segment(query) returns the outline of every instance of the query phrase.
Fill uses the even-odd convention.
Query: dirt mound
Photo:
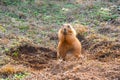
[[[92,46],[91,45],[90,51],[92,54],[92,56],[96,59],[97,59],[101,61],[110,61],[112,59],[119,58],[120,56],[120,42],[108,41],[101,41],[103,42],[99,42],[95,44]]]
[[[24,44],[26,45],[22,45],[15,48],[11,48],[8,54],[7,52],[7,55],[11,56],[16,62],[17,60],[17,64],[18,63],[31,67],[35,69],[42,69],[46,67],[48,62],[52,59],[56,59],[56,51],[52,50],[48,48],[36,46],[28,44]]]
[[[106,63],[95,60],[91,60],[87,61],[88,60],[83,61],[85,60],[81,61],[77,61],[73,60],[74,61],[60,61],[62,62],[56,61],[54,61],[48,65],[50,65],[50,67],[45,69],[38,74],[39,73],[34,74],[24,80],[36,80],[34,79],[38,80],[36,79],[51,80],[107,80],[105,79],[111,80],[115,80],[113,79],[119,80],[120,78],[119,79],[120,71],[120,63],[116,61],[117,62],[110,62]]]
[[[111,26],[107,26],[109,27],[103,27],[99,29],[98,28],[98,33],[103,34],[107,34],[114,33],[118,33],[120,31],[116,28],[111,28]]]

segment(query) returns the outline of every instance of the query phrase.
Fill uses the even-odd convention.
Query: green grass
[[[14,75],[14,79],[20,80],[24,78],[25,78],[26,75],[28,75],[28,73],[19,73]]]
[[[52,24],[54,23],[60,25],[66,22],[70,22],[68,20],[68,16],[69,18],[71,16],[75,19],[72,22],[78,21],[79,22],[83,24],[83,25],[87,25],[91,24],[91,19],[93,23],[95,23],[95,25],[98,25],[99,23],[99,21],[108,21],[112,19],[116,19],[118,16],[118,14],[116,13],[111,12],[113,11],[102,11],[101,8],[109,8],[105,3],[99,2],[93,3],[93,4],[92,8],[90,8],[86,6],[86,8],[84,9],[82,4],[76,4],[68,3],[64,1],[62,2],[64,3],[59,3],[57,4],[51,1],[46,0],[43,2],[45,3],[39,6],[36,6],[34,2],[34,0],[29,1],[27,0],[25,2],[19,1],[21,0],[15,1],[12,3],[10,2],[13,0],[4,0],[6,1],[2,1],[9,6],[16,7],[16,11],[14,12],[8,9],[9,10],[5,11],[0,10],[0,14],[3,16],[4,15],[11,16],[9,17],[16,18],[18,20],[24,21],[26,20],[22,18],[22,20],[19,16],[18,12],[20,12],[24,14],[24,16],[31,18],[33,18],[37,20],[43,20],[41,21],[45,24]],[[69,16],[68,15],[70,13],[72,14]],[[21,30],[24,28],[20,28]],[[95,22],[93,22],[94,20]]]
[[[29,26],[25,25],[21,26],[23,25],[19,26],[18,27],[21,32],[24,32],[28,30],[29,28]]]
[[[23,73],[17,73],[11,76],[4,78],[0,78],[0,80],[21,80],[25,78],[29,73],[25,73],[27,72]]]
[[[0,31],[2,32],[6,32],[6,29],[2,26],[0,24]]]
[[[18,57],[19,53],[17,51],[13,53],[13,56]]]
[[[1,0],[1,2],[5,5],[17,5],[22,1],[20,0]]]

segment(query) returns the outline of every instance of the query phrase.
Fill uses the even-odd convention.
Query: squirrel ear
[[[61,25],[61,27],[64,27],[64,25]]]

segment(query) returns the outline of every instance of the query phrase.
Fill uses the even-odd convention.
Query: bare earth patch
[[[31,67],[35,69],[38,69],[39,70],[47,67],[48,66],[48,62],[53,59],[56,59],[56,51],[52,50],[48,48],[40,47],[28,44],[24,44],[26,45],[22,45],[20,46],[15,48],[11,48],[11,49],[9,53],[6,54],[10,56],[14,59],[13,60],[17,61],[18,64],[22,64],[26,66]]]
[[[69,79],[78,80],[82,79],[82,80],[86,79],[93,80],[105,80],[107,79],[112,80],[116,79],[118,80],[120,79],[119,74],[120,76],[120,60],[119,47],[120,47],[118,43],[116,41],[116,45],[115,43],[114,46],[112,42],[101,42],[92,46],[91,50],[92,54],[87,53],[85,54],[86,51],[84,51],[83,58],[80,60],[76,60],[64,61],[56,60],[56,51],[48,48],[42,47],[40,47],[36,45],[26,44],[13,48],[10,49],[9,53],[7,53],[13,60],[14,61],[10,63],[13,64],[15,60],[16,64],[21,64],[25,66],[30,67],[33,73],[32,73],[23,80],[37,80],[41,79],[46,80],[62,80]],[[100,53],[98,49],[102,49],[102,47],[106,47],[111,49],[111,51],[115,51],[115,52],[113,53],[107,52],[102,52]],[[92,56],[91,58],[91,55],[94,55],[94,57]],[[119,51],[117,52],[116,52],[117,50]],[[93,53],[96,52],[96,54]],[[104,61],[106,62],[103,62]]]

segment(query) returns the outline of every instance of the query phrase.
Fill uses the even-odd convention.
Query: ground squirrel
[[[75,57],[80,58],[81,54],[81,49],[82,47],[80,42],[77,38],[76,36],[76,32],[73,27],[69,24],[63,24],[63,25],[60,29],[58,33],[59,42],[58,45],[57,56],[58,58],[62,58],[64,61],[66,59],[66,55],[69,53],[70,53],[75,56]]]

